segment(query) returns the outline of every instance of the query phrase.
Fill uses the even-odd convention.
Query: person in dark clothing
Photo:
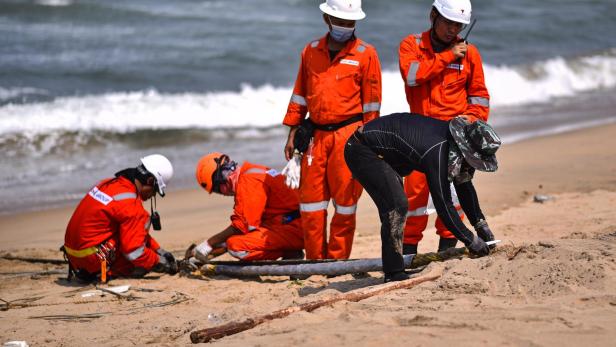
[[[450,121],[444,121],[408,113],[396,113],[376,119],[359,128],[348,140],[345,147],[345,160],[355,179],[359,181],[377,205],[381,222],[382,257],[385,282],[408,279],[403,266],[402,238],[408,205],[401,178],[416,170],[425,174],[437,213],[447,227],[469,250],[471,254],[478,256],[488,255],[490,250],[485,242],[495,239],[480,208],[476,192],[471,180],[475,169],[483,171],[496,171],[497,163],[494,154],[500,145],[500,140],[491,127],[481,120],[470,124],[464,117],[457,117]],[[455,209],[451,198],[450,181],[452,180],[462,207],[477,232],[477,236],[466,227]]]

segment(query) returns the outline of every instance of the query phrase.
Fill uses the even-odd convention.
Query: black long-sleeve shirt
[[[409,175],[414,169],[425,174],[431,195],[438,214],[449,230],[461,241],[467,244],[473,241],[473,233],[464,225],[453,204],[451,197],[450,184],[448,180],[449,123],[444,121],[408,113],[396,113],[376,119],[364,125],[359,137],[360,142],[371,149],[377,155],[390,165],[393,170],[402,177]],[[473,225],[480,219],[485,219],[480,209],[476,193],[471,181],[458,184],[454,184],[457,193],[462,207]]]

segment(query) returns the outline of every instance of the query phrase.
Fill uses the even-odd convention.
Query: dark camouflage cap
[[[450,132],[454,140],[467,163],[477,170],[488,172],[493,172],[497,170],[498,166],[495,154],[501,144],[501,140],[492,127],[483,121],[479,120],[472,123],[469,122],[463,117],[458,116],[451,121],[449,125]]]

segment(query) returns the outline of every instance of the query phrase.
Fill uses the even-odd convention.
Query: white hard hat
[[[434,0],[433,5],[442,16],[452,21],[457,22],[464,24],[469,24],[471,19],[471,15],[472,9],[470,0]]]
[[[156,179],[159,192],[161,196],[165,196],[165,192],[166,184],[169,182],[173,175],[173,168],[171,163],[165,156],[158,154],[153,154],[141,158],[141,161],[147,171],[153,175]]]
[[[360,20],[366,17],[366,14],[362,11],[361,4],[361,0],[327,0],[318,7],[322,10],[321,11],[331,16],[342,19],[349,20]]]

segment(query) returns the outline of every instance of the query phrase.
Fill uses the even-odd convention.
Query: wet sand
[[[613,327],[616,322],[616,213],[616,124],[504,145],[498,154],[500,169],[496,174],[477,173],[475,181],[483,209],[494,232],[504,243],[496,253],[486,258],[455,260],[430,266],[444,266],[445,272],[441,279],[406,290],[401,290],[355,303],[340,303],[308,313],[300,313],[215,342],[232,346],[257,345],[401,345],[545,345],[612,344],[616,336]],[[109,297],[81,298],[82,289],[59,279],[65,275],[24,276],[9,273],[63,269],[55,266],[0,260],[0,298],[18,305],[0,313],[0,341],[25,340],[32,345],[188,345],[190,331],[248,317],[333,294],[380,283],[381,273],[373,273],[363,279],[344,276],[329,279],[318,275],[297,283],[278,277],[244,280],[221,277],[206,279],[154,275],[142,280],[115,280],[111,285],[130,284],[134,287],[159,290],[155,292],[131,291],[141,299],[130,301]],[[178,251],[226,227],[233,199],[206,194],[196,189],[172,192],[158,202],[164,230],[153,234],[165,248]],[[64,229],[72,211],[72,207],[0,217],[0,252],[24,256],[59,258],[58,247],[62,244]],[[376,209],[365,193],[358,208],[358,225],[352,257],[376,257],[380,255],[379,224]],[[437,241],[433,228],[428,228],[418,251],[425,252],[435,250]],[[31,318],[37,316],[60,314],[98,314],[66,321]],[[184,299],[189,300],[168,306],[143,308],[148,304]],[[541,204],[532,201],[535,194],[549,195],[551,199]]]

